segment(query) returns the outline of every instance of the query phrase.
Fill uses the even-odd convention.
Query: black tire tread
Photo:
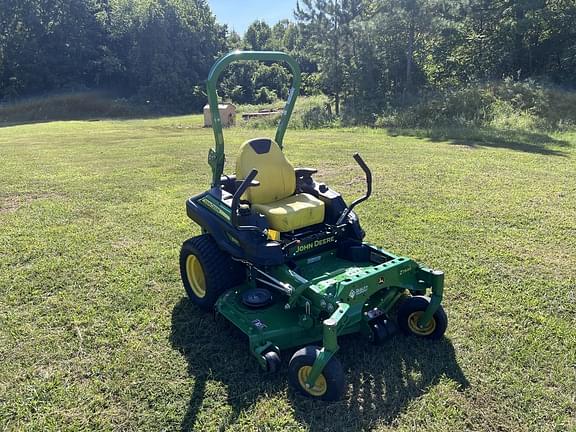
[[[412,296],[414,297],[409,297],[402,301],[398,309],[397,318],[398,325],[403,333],[407,335],[413,335],[418,337],[436,340],[442,338],[447,328],[448,320],[446,313],[441,305],[433,316],[436,321],[436,328],[432,334],[425,336],[414,334],[410,329],[408,325],[408,318],[411,313],[418,311],[424,311],[430,302],[430,298],[423,296]]]
[[[278,372],[280,370],[281,364],[281,359],[279,355],[279,354],[274,351],[270,351],[263,355],[265,356],[266,361],[267,365],[267,372],[274,373]]]
[[[397,330],[395,324],[391,321],[387,321],[383,319],[378,319],[370,323],[370,327],[372,332],[372,342],[374,345],[381,346],[393,336]]]
[[[346,383],[344,371],[341,363],[337,358],[332,357],[322,372],[327,382],[327,390],[325,394],[319,397],[309,394],[300,384],[298,378],[298,370],[303,366],[307,365],[312,366],[320,350],[317,346],[307,346],[295,352],[290,361],[288,377],[291,386],[300,393],[310,398],[328,401],[336,401],[341,399],[346,389]]]
[[[181,277],[187,294],[191,301],[201,308],[208,311],[213,310],[214,305],[220,295],[229,288],[240,284],[245,276],[245,272],[242,265],[220,250],[212,237],[208,234],[203,234],[187,240],[183,243],[180,254],[180,267]],[[202,298],[196,297],[187,283],[186,264],[186,259],[191,253],[197,256],[203,269],[206,282],[206,295]]]

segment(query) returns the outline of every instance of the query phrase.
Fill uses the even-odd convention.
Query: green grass
[[[576,132],[552,135],[491,130],[395,131],[361,129],[289,130],[285,141],[287,154],[296,165],[319,167],[319,179],[329,182],[350,201],[363,191],[362,173],[352,160],[352,153],[359,150],[374,172],[375,195],[357,210],[370,241],[447,272],[446,306],[450,321],[446,339],[437,343],[397,337],[377,349],[356,338],[344,338],[339,356],[347,371],[349,387],[344,401],[331,404],[310,401],[294,394],[287,386],[286,373],[290,352],[285,354],[281,373],[273,377],[259,372],[243,341],[231,327],[194,308],[184,297],[176,262],[181,242],[200,231],[185,217],[185,198],[205,189],[211,177],[205,160],[212,141],[211,131],[201,128],[201,116],[146,120],[50,123],[0,128],[0,428],[4,430],[229,430],[233,431],[300,430],[564,431],[576,429]],[[238,129],[226,130],[231,168],[237,146],[256,131]]]

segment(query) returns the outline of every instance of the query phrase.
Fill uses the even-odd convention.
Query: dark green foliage
[[[502,81],[481,85],[473,85],[460,88],[440,91],[423,96],[420,101],[407,108],[397,111],[390,109],[376,118],[375,125],[381,127],[422,128],[447,127],[456,125],[463,126],[497,127],[503,129],[515,128],[524,130],[537,129],[562,129],[576,125],[576,93],[550,87],[545,87],[531,80],[520,82],[508,78]]]
[[[103,8],[96,1],[74,0],[3,0],[0,10],[0,52],[2,52],[0,70],[0,99],[11,99],[48,90],[67,88],[74,86],[90,86],[97,82],[104,66],[97,61],[103,55],[102,42],[105,37],[100,20]]]
[[[253,79],[259,64],[252,62],[237,62],[230,65],[230,66],[225,72],[224,76],[221,81],[220,92],[233,101],[239,103],[250,103],[255,101],[255,92]]]
[[[527,1],[477,0],[448,2],[440,0],[366,0],[359,2],[348,0],[301,0],[296,15],[306,36],[306,50],[314,54],[320,68],[319,87],[336,101],[340,98],[344,101],[343,120],[346,124],[372,123],[378,114],[404,110],[415,104],[422,104],[424,95],[434,92],[470,91],[469,86],[474,83],[492,81],[510,77],[517,81],[528,78],[545,79],[554,83],[572,87],[576,85],[576,27],[572,24],[576,19],[576,3],[562,0],[545,2],[540,0]],[[467,111],[474,111],[473,107],[464,107],[466,112],[453,114],[468,120]]]
[[[9,102],[30,96],[91,90],[104,90],[152,109],[173,112],[197,111],[205,104],[204,81],[215,58],[232,49],[282,50],[296,58],[303,71],[302,95],[328,95],[331,110],[345,124],[371,124],[394,113],[426,112],[430,123],[447,117],[458,122],[478,122],[478,116],[484,116],[475,105],[487,106],[483,99],[461,103],[469,92],[483,93],[486,83],[508,78],[517,84],[529,79],[566,88],[576,87],[576,3],[571,0],[528,0],[299,0],[295,12],[296,21],[283,20],[273,25],[258,20],[251,24],[242,37],[216,22],[206,0],[3,0],[0,9],[0,102]],[[238,64],[227,71],[219,87],[220,96],[240,104],[269,103],[286,97],[291,77],[281,64]],[[523,95],[521,100],[512,101],[499,111],[516,110],[534,115],[555,109],[550,100],[525,101]],[[446,101],[431,100],[430,94],[445,94]],[[563,116],[554,114],[556,124]],[[437,111],[436,104],[447,106]],[[532,90],[536,84],[525,84]]]
[[[239,62],[231,65],[225,73],[220,86],[220,92],[225,98],[241,104],[256,103],[266,104],[272,102],[278,98],[287,99],[291,79],[291,75],[286,68],[278,64],[260,64],[253,62]]]
[[[225,73],[218,93],[224,98],[240,104],[250,104],[254,103],[267,104],[279,99],[286,99],[290,88],[291,76],[285,65],[275,64],[243,62],[232,64]],[[261,21],[256,21],[249,26],[242,41],[234,32],[228,37],[228,46],[248,50],[278,50],[287,52],[296,57],[304,71],[316,71],[316,66],[299,51],[304,47],[298,25],[287,20],[282,20],[272,27]],[[317,93],[317,87],[313,88],[307,87],[302,90],[303,95]]]
[[[109,0],[5,0],[0,11],[0,100],[12,100],[20,97],[64,90],[93,89],[107,89],[160,109],[187,111],[200,108],[204,103],[204,97],[198,87],[205,78],[214,59],[226,49],[226,29],[217,24],[205,1],[155,0],[151,1]]]
[[[286,68],[277,64],[273,64],[269,66],[263,65],[259,66],[254,77],[255,88],[267,86],[275,92],[277,96],[283,99],[287,98],[289,90],[289,83],[291,78]]]
[[[205,78],[215,58],[225,50],[224,37],[224,30],[216,24],[205,2],[179,2],[175,0],[149,4],[143,16],[138,17],[127,36],[130,44],[125,62],[130,77],[136,81],[130,84],[140,100],[150,101],[154,105],[184,112],[201,109],[205,102],[205,97],[198,86]]]
[[[271,38],[272,34],[270,26],[266,23],[262,21],[256,21],[249,26],[244,37],[244,42],[247,48],[258,51],[269,49],[270,47]]]
[[[333,98],[336,116],[340,111],[340,102],[342,94],[346,92],[351,84],[349,79],[352,59],[355,47],[354,28],[355,23],[362,13],[364,4],[361,0],[328,1],[320,0],[302,0],[302,4],[298,3],[295,14],[297,18],[302,24],[302,33],[308,44],[307,47],[318,65],[321,78],[321,88],[323,92]]]
[[[256,103],[261,104],[265,104],[270,103],[277,99],[277,96],[275,92],[267,87],[260,87],[256,93]]]

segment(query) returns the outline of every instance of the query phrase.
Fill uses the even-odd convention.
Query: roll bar
[[[220,183],[220,179],[223,172],[225,158],[224,147],[224,140],[221,120],[218,107],[217,85],[219,77],[225,68],[231,63],[237,61],[255,60],[258,61],[275,61],[287,63],[293,75],[292,84],[286,104],[283,110],[279,125],[276,133],[275,140],[282,149],[283,140],[295,103],[296,99],[299,94],[301,82],[301,72],[298,63],[291,57],[283,52],[267,51],[240,51],[236,50],[222,57],[214,64],[209,73],[207,83],[207,93],[210,110],[215,141],[215,148],[209,150],[208,162],[212,169],[213,176],[212,181],[212,187],[217,187]]]

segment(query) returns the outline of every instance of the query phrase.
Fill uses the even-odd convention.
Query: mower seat
[[[239,156],[236,161],[236,175],[239,180],[246,178],[253,168],[259,171],[256,180],[260,181],[260,186],[248,188],[243,197],[250,202],[253,211],[263,214],[266,218],[270,228],[280,232],[287,232],[313,225],[323,222],[325,213],[324,203],[312,195],[304,193],[295,194],[296,184],[296,178],[293,166],[285,157],[277,143],[267,138],[257,138],[245,142],[240,148]]]

